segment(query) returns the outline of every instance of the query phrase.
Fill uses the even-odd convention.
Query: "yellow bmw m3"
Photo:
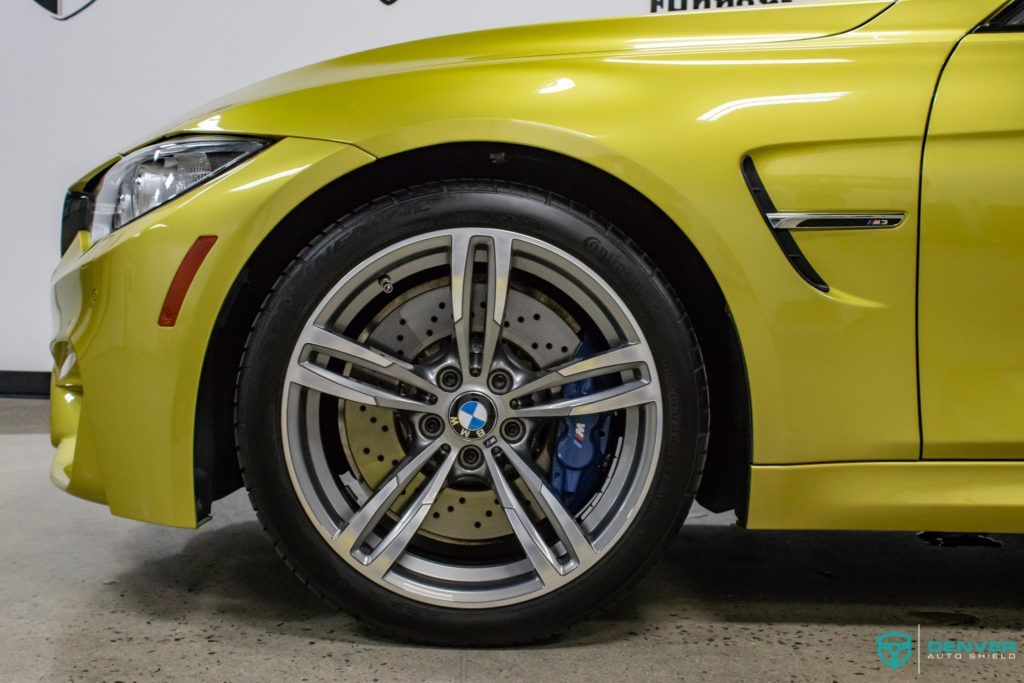
[[[646,571],[697,500],[712,511],[732,510],[748,529],[844,529],[1024,533],[1024,0],[865,0],[855,2],[559,24],[458,35],[380,49],[314,65],[243,90],[100,166],[71,187],[65,201],[62,260],[53,277],[54,314],[51,479],[68,493],[109,506],[114,515],[165,525],[194,528],[217,510],[216,500],[244,486],[281,557],[315,592],[387,634],[428,643],[497,644],[530,641],[561,630],[621,594]]]

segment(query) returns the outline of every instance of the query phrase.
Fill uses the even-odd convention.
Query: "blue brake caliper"
[[[600,484],[599,476],[607,454],[609,413],[562,417],[556,441],[556,451],[551,470],[551,487],[568,511],[575,513],[593,496]],[[564,398],[575,398],[593,393],[597,388],[593,379],[585,379],[565,385],[563,392]],[[575,355],[575,359],[585,358],[591,354],[590,344],[584,339]]]

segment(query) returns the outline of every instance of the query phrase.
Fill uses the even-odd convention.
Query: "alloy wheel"
[[[432,232],[399,242],[370,256],[333,286],[307,321],[293,349],[284,386],[281,419],[285,458],[294,489],[309,519],[336,553],[363,576],[396,593],[427,604],[473,608],[495,607],[530,600],[567,584],[597,564],[629,527],[651,484],[659,456],[663,416],[658,374],[646,339],[623,300],[580,259],[541,239],[506,230],[464,228]],[[567,495],[564,478],[578,476],[561,464],[559,445],[592,428],[601,430],[590,443],[601,445],[594,483],[579,496]]]

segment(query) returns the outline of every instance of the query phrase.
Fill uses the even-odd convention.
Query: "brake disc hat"
[[[450,286],[442,279],[417,288],[398,297],[372,322],[364,340],[370,346],[387,350],[396,357],[416,359],[422,357],[437,340],[451,337],[453,329],[450,308]],[[551,367],[566,361],[580,341],[568,313],[538,292],[527,292],[510,291],[505,339],[526,354],[537,367]],[[395,422],[397,411],[346,402],[341,407],[339,424],[346,456],[369,488],[376,489],[405,455]],[[423,533],[452,542],[470,542],[507,536],[513,532],[501,507],[492,490],[448,488],[441,492],[437,503],[422,525]],[[394,509],[399,510],[408,500],[408,493],[395,502]],[[478,285],[475,298],[481,298],[483,285]],[[412,489],[422,482],[417,479]]]

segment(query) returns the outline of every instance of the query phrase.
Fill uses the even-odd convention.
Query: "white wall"
[[[580,18],[650,13],[653,7],[685,9],[687,0],[398,0],[388,7],[380,0],[101,0],[68,21],[57,21],[33,0],[1,0],[0,7],[0,209],[0,370],[48,370],[50,362],[47,346],[50,335],[48,278],[58,259],[59,223],[64,192],[70,183],[118,151],[174,122],[179,115],[251,82],[296,67],[351,52],[412,39],[483,28]],[[63,0],[65,10],[85,0]]]

